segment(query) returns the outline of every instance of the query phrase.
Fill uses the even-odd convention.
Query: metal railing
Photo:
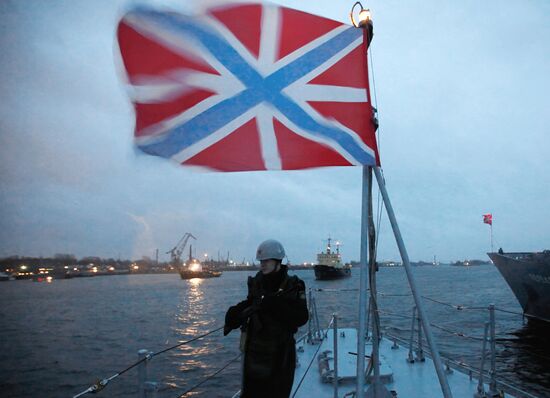
[[[485,398],[501,396],[504,390],[528,398],[536,398],[535,396],[499,378],[497,373],[496,362],[497,351],[496,346],[496,312],[507,313],[529,318],[528,314],[502,309],[492,304],[484,307],[450,303],[425,296],[421,298],[458,311],[466,311],[487,312],[487,321],[483,323],[483,336],[478,336],[458,330],[454,330],[430,321],[430,326],[448,334],[473,341],[481,342],[481,356],[479,366],[473,366],[462,361],[457,361],[450,358],[444,358],[447,373],[452,373],[451,365],[456,369],[463,371],[470,375],[478,375],[478,381],[477,392],[474,398]],[[425,338],[416,308],[413,305],[412,314],[404,314],[378,309],[377,314],[404,319],[409,319],[411,323],[408,340],[392,334],[386,333],[387,337],[393,338],[395,344],[398,340],[409,348],[408,362],[421,362],[425,360],[425,355],[432,358],[432,354],[425,344]],[[377,292],[378,297],[399,297],[410,296],[410,294],[392,294]],[[342,291],[337,289],[314,289],[320,292],[329,292]],[[335,383],[335,397],[337,397],[337,383]],[[337,342],[335,341],[334,351],[337,351]],[[487,370],[487,359],[489,359],[489,365]],[[488,390],[484,391],[487,383]],[[335,339],[338,333],[334,333]],[[337,372],[335,361],[335,372]],[[348,291],[353,289],[344,289]]]
[[[480,363],[478,367],[473,366],[463,362],[458,362],[449,358],[445,358],[447,364],[448,372],[452,371],[449,365],[452,364],[457,368],[467,370],[471,378],[473,374],[478,374],[478,381],[477,392],[473,397],[480,398],[500,397],[503,393],[502,388],[524,397],[535,398],[535,396],[498,378],[496,367],[496,319],[495,312],[501,310],[492,304],[486,307],[469,307],[462,305],[456,305],[424,297],[432,302],[452,308],[459,311],[465,310],[484,311],[488,311],[488,320],[483,325],[484,332],[483,337],[471,335],[464,332],[450,329],[434,323],[429,325],[456,337],[482,342]],[[404,318],[411,319],[411,323],[410,336],[408,341],[397,336],[388,334],[395,341],[399,340],[404,344],[408,344],[409,351],[407,360],[412,363],[424,360],[423,338],[420,333],[414,338],[415,332],[420,332],[422,324],[418,324],[418,330],[414,329],[417,322],[417,314],[413,306],[412,316],[385,311],[379,311],[380,314]],[[490,363],[489,370],[486,370],[486,362],[488,355]],[[488,390],[485,392],[485,380],[488,380]],[[412,355],[416,351],[416,358]],[[503,312],[511,312],[504,309]],[[523,314],[516,313],[518,316]]]

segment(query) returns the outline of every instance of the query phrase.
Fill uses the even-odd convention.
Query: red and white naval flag
[[[251,4],[234,4],[210,9],[201,15],[191,16],[156,11],[149,8],[138,8],[124,15],[118,26],[118,41],[129,84],[129,92],[136,112],[135,143],[143,152],[171,159],[183,165],[198,166],[221,171],[284,170],[328,166],[379,165],[369,88],[366,52],[368,47],[363,30],[331,20],[275,5]]]

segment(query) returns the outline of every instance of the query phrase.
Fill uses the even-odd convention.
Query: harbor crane
[[[186,232],[176,245],[170,250],[165,253],[171,255],[171,263],[176,267],[181,267],[181,256],[186,246],[189,238],[197,239],[190,233]]]

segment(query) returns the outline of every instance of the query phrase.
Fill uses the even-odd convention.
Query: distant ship
[[[455,262],[451,262],[450,266],[465,266],[463,267],[478,266],[488,264],[487,262],[480,260],[468,260],[460,261],[460,260]]]
[[[316,279],[321,280],[332,280],[351,276],[351,266],[343,264],[341,261],[341,256],[339,252],[339,243],[336,244],[336,252],[332,252],[331,243],[331,237],[328,241],[326,252],[322,252],[317,255],[317,263],[314,267],[314,271]]]
[[[181,279],[187,280],[197,278],[201,279],[217,277],[221,276],[222,272],[218,271],[214,271],[203,268],[201,263],[196,259],[191,258],[184,266],[180,268],[179,272]]]
[[[542,252],[518,252],[504,253],[500,249],[498,253],[487,253],[510,287],[522,307],[524,314],[550,321],[550,250],[546,250]]]

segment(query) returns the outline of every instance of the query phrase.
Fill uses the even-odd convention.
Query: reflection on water
[[[508,372],[516,374],[517,376],[524,384],[544,387],[550,391],[550,380],[549,376],[550,362],[550,347],[548,335],[550,337],[550,325],[541,322],[533,321],[529,321],[521,328],[511,333],[511,338],[499,340],[503,348],[498,355],[499,362],[503,364],[503,368]]]
[[[179,342],[184,342],[220,326],[220,317],[212,314],[212,300],[216,299],[211,288],[212,282],[197,278],[181,281],[183,293],[180,295],[176,315],[177,323],[173,328]],[[171,361],[178,374],[168,377],[167,382],[170,388],[178,390],[191,385],[190,380],[198,380],[214,372],[222,361],[218,352],[224,347],[219,335],[212,335],[179,347],[170,353]],[[211,296],[207,297],[206,290],[207,288]]]

